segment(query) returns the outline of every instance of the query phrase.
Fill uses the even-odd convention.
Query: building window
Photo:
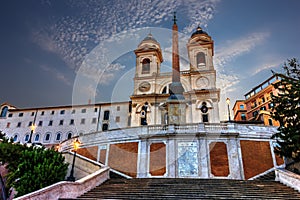
[[[63,125],[64,120],[60,120],[59,125]]]
[[[269,103],[268,105],[269,109],[271,109],[275,106],[274,105],[273,103]]]
[[[104,111],[104,115],[103,120],[109,120],[109,117],[110,111]]]
[[[266,110],[266,106],[264,106],[259,109],[261,110]]]
[[[203,52],[199,52],[196,57],[197,57],[197,67],[200,68],[205,66],[206,65],[205,62],[206,64],[205,58],[205,54]]]
[[[258,111],[254,111],[253,114],[253,116],[255,119],[258,114]]]
[[[26,143],[29,139],[29,134],[26,134],[24,139]]]
[[[98,110],[98,108],[94,108],[94,112],[97,112]]]
[[[202,114],[202,122],[205,123],[203,122],[208,122],[209,121],[208,118],[208,114]]]
[[[12,117],[13,115],[11,112],[8,116],[8,117]]]
[[[8,108],[6,105],[4,108],[3,106],[0,117],[6,117],[8,109]]]
[[[12,123],[8,122],[6,126],[6,128],[10,128],[10,124]]]
[[[72,133],[70,131],[67,136],[67,139],[71,139],[72,137]]]
[[[242,103],[240,106],[240,109],[244,110],[242,109],[244,109],[244,105]]]
[[[61,110],[60,113],[61,115],[65,114],[65,110]]]
[[[108,124],[104,123],[102,126],[102,131],[107,131],[108,129]]]
[[[55,111],[53,111],[52,110],[51,115],[54,115]]]
[[[76,114],[74,113],[76,112],[74,108],[72,111],[72,114]]]
[[[42,110],[41,115],[44,115],[44,111],[43,112]]]
[[[17,142],[18,139],[18,135],[15,135],[13,139],[14,142]]]
[[[80,124],[85,124],[85,118],[82,118]]]
[[[92,119],[92,124],[95,124],[97,119],[95,118]]]
[[[52,126],[53,124],[53,120],[50,120],[48,126]]]
[[[34,141],[37,142],[39,141],[40,135],[38,134],[36,134]]]
[[[273,122],[271,118],[269,118],[268,121],[269,121],[269,125],[272,126],[273,126]]]
[[[45,137],[45,141],[49,141],[50,139],[50,133],[47,133]]]
[[[243,112],[243,114],[241,114],[241,120],[245,121],[246,120],[246,116]]]
[[[32,111],[31,116],[34,116],[35,112],[33,112]]]
[[[82,113],[86,113],[86,109],[82,109],[81,111]]]
[[[17,127],[21,127],[21,122],[18,122]]]
[[[142,74],[149,74],[150,72],[150,59],[146,58],[144,60],[143,58],[142,65]]]
[[[120,106],[117,106],[117,111],[120,111]]]
[[[118,116],[117,115],[115,121],[118,122],[120,122],[120,117]]]
[[[22,117],[23,115],[23,113],[19,113],[19,115],[17,116]]]
[[[44,121],[39,121],[38,126],[42,126],[43,122]]]
[[[70,121],[70,125],[74,125],[74,119],[71,119]]]
[[[61,139],[61,133],[57,133],[56,136],[56,141],[60,141]]]
[[[28,127],[32,126],[33,122],[31,120],[28,124]]]

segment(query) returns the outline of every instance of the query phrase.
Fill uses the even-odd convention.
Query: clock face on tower
[[[138,88],[140,90],[138,91],[145,92],[146,92],[150,90],[151,84],[148,82],[145,81],[141,83]]]
[[[209,80],[205,77],[201,77],[197,79],[196,82],[197,87],[201,89],[206,88],[209,86]]]

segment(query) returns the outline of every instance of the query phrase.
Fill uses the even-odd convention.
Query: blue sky
[[[215,40],[215,50],[214,63],[217,71],[218,85],[222,90],[220,106],[221,110],[220,118],[226,118],[224,111],[226,107],[224,100],[228,96],[232,101],[233,106],[235,99],[244,99],[244,94],[259,83],[271,76],[271,70],[278,71],[286,60],[293,57],[299,58],[300,52],[299,46],[300,42],[300,1],[296,0],[202,0],[179,0],[175,1],[167,0],[88,0],[84,1],[68,0],[8,0],[1,1],[0,12],[0,59],[1,75],[0,84],[1,90],[0,101],[10,103],[19,107],[32,107],[66,105],[77,103],[75,94],[80,93],[78,103],[87,103],[89,98],[96,102],[107,101],[128,100],[128,91],[132,91],[132,81],[135,62],[135,57],[132,51],[141,40],[151,31],[156,39],[161,43],[165,58],[163,65],[166,71],[170,63],[167,51],[170,47],[170,31],[172,24],[172,11],[177,11],[179,31],[188,38],[199,24]],[[113,52],[114,56],[103,61],[99,51]],[[91,60],[95,64],[94,69],[89,69],[84,66]],[[79,76],[88,72],[91,73],[84,78]],[[88,76],[94,80],[85,80]],[[101,62],[96,65],[95,60]],[[127,91],[121,87],[126,86]],[[179,48],[185,48],[184,44]]]

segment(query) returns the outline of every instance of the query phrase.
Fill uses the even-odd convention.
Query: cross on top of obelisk
[[[174,12],[174,16],[173,19],[175,25],[177,20],[176,16],[176,12]]]

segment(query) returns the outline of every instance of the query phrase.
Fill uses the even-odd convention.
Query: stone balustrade
[[[79,137],[83,147],[102,144],[112,142],[128,141],[133,140],[137,140],[141,138],[153,137],[154,136],[159,137],[163,137],[172,134],[198,135],[197,134],[211,135],[209,134],[218,135],[235,134],[241,137],[254,138],[262,138],[269,139],[276,131],[276,127],[269,127],[258,125],[245,124],[225,123],[197,123],[193,124],[171,125],[151,125],[147,126],[131,127],[119,129],[113,129],[108,131],[88,133]],[[67,140],[62,142],[60,146],[62,151],[66,151],[72,149],[72,140]]]

